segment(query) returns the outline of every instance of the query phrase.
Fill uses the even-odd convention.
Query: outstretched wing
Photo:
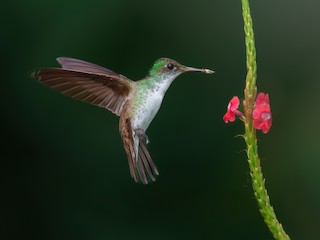
[[[132,87],[136,83],[123,76],[112,71],[97,65],[80,60],[69,58],[59,58],[57,59],[63,68],[48,68],[35,70],[31,75],[32,78],[39,81],[64,94],[83,101],[108,109],[118,116],[120,115],[126,100]]]
[[[130,119],[124,119],[120,118],[120,132],[128,159],[130,174],[137,183],[139,180],[144,184],[148,184],[149,181],[155,181],[159,173],[157,168],[153,161],[149,152],[144,142],[143,141],[139,141],[138,153],[135,152],[134,145],[133,133],[131,125]]]

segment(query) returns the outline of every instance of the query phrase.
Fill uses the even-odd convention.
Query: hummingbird
[[[207,69],[199,69],[182,65],[176,61],[168,58],[161,58],[155,61],[148,73],[146,77],[138,81],[133,81],[126,77],[101,66],[92,63],[77,59],[65,57],[58,57],[57,60],[62,68],[44,68],[35,70],[30,74],[32,78],[64,94],[106,109],[120,117],[119,122],[119,130],[124,147],[128,160],[130,173],[135,182],[141,181],[144,185],[151,181],[155,181],[159,173],[157,168],[147,148],[147,144],[150,142],[149,137],[145,134],[147,129],[157,113],[160,107],[166,92],[173,81],[177,77],[181,74],[187,72],[200,72],[208,74],[214,73],[214,71]]]

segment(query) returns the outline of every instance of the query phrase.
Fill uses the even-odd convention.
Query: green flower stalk
[[[244,137],[247,147],[247,154],[251,178],[252,176],[252,184],[256,200],[257,200],[259,208],[265,222],[275,239],[279,240],[290,239],[284,230],[281,224],[278,220],[271,204],[269,196],[267,192],[258,154],[258,148],[256,136],[256,130],[253,126],[253,121],[252,114],[254,107],[254,100],[256,96],[256,81],[257,75],[256,52],[255,47],[253,26],[250,12],[250,8],[248,0],[242,0],[242,9],[243,15],[245,36],[247,73],[246,80],[246,84],[244,92],[245,100],[244,108],[245,116],[245,132]]]
[[[284,230],[281,224],[277,219],[276,215],[272,206],[271,207],[270,199],[265,186],[265,180],[262,171],[258,152],[258,148],[256,134],[256,129],[260,130],[264,133],[268,132],[272,124],[271,110],[269,100],[269,95],[262,93],[257,94],[256,80],[257,76],[256,51],[255,47],[253,27],[249,4],[248,0],[242,0],[242,8],[244,23],[245,40],[246,50],[246,60],[247,70],[246,83],[244,91],[245,100],[243,101],[244,113],[241,113],[238,109],[240,102],[239,98],[237,96],[233,97],[229,103],[227,112],[223,118],[226,123],[235,121],[237,114],[244,123],[245,127],[244,137],[247,147],[247,154],[254,193],[256,199],[262,216],[265,222],[275,239],[280,240],[286,240],[291,239]]]

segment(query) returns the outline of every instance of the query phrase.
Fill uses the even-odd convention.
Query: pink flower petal
[[[259,93],[256,99],[255,104],[256,106],[264,104],[269,104],[269,95],[267,94],[265,94],[261,92],[262,93]]]
[[[258,130],[262,130],[263,133],[267,133],[269,131],[272,124],[272,118],[270,106],[269,101],[269,94],[259,93],[255,102],[255,104],[252,116],[253,118],[253,126]]]
[[[257,119],[253,121],[253,125],[255,129],[260,130],[261,130],[263,122],[261,119]]]
[[[233,112],[229,111],[224,115],[223,119],[225,123],[232,122],[236,121],[235,120],[235,114]]]
[[[240,101],[238,97],[236,96],[234,96],[229,102],[226,113],[223,117],[224,122],[226,123],[235,121],[237,115],[242,117],[244,115],[238,110],[237,110],[240,104]]]
[[[228,110],[232,111],[233,112],[238,109],[239,105],[240,105],[240,101],[238,97],[236,96],[234,96],[230,101],[228,106]]]

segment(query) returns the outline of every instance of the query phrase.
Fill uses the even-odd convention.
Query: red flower
[[[253,113],[253,126],[258,130],[262,130],[262,132],[266,134],[269,130],[272,124],[272,118],[270,105],[269,100],[269,94],[259,93],[255,102]]]
[[[237,110],[239,106],[240,102],[239,98],[236,96],[234,96],[230,101],[228,105],[226,114],[223,117],[224,122],[226,123],[235,121],[235,115],[243,116],[243,112],[242,114],[239,110]]]
[[[256,99],[255,104],[255,105],[259,105],[264,104],[270,105],[269,100],[269,95],[267,94],[265,94],[261,92],[262,93],[259,93]]]

